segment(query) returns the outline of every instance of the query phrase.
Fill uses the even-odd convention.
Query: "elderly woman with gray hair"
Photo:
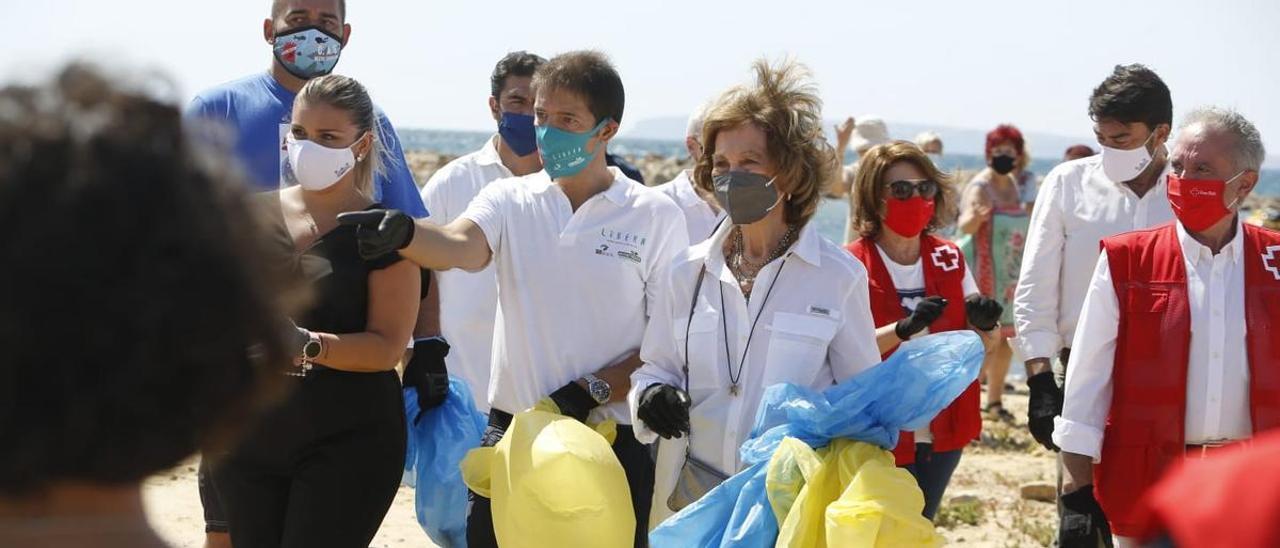
[[[1062,448],[1065,470],[1060,546],[1095,546],[1100,540],[1110,544],[1113,531],[1125,546],[1141,535],[1139,501],[1164,470],[1185,458],[1201,458],[1220,450],[1246,450],[1254,433],[1280,426],[1280,245],[1280,232],[1242,224],[1237,211],[1256,185],[1265,153],[1258,130],[1238,112],[1209,106],[1188,113],[1171,153],[1168,195],[1177,222],[1107,238],[1091,282],[1073,344],[1072,367],[1067,371],[1064,408],[1052,438]]]

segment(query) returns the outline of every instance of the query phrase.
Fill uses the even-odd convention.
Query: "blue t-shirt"
[[[287,154],[284,141],[291,129],[291,113],[296,94],[283,87],[267,71],[209,89],[197,95],[187,109],[186,116],[227,121],[236,132],[234,150],[254,185],[263,190],[275,190],[289,185],[284,176]],[[384,149],[382,173],[375,175],[374,200],[418,218],[428,216],[415,181],[406,161],[397,135],[391,123],[379,108],[377,115]]]

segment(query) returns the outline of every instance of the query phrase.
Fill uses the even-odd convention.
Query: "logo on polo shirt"
[[[607,242],[617,245],[636,247],[644,246],[647,241],[645,236],[629,232],[606,228],[601,228],[601,234]]]
[[[931,257],[933,264],[947,272],[955,270],[959,268],[960,257],[958,252],[954,249],[948,246],[939,246],[931,253]]]
[[[1276,253],[1280,251],[1280,246],[1268,246],[1262,256],[1264,268],[1273,275],[1275,279],[1280,280],[1280,265],[1277,264],[1277,258]]]

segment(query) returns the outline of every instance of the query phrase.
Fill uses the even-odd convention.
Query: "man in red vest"
[[[1137,503],[1166,467],[1185,458],[1199,458],[1210,448],[1247,443],[1254,433],[1280,425],[1280,240],[1280,233],[1240,223],[1237,210],[1257,183],[1265,152],[1257,129],[1236,111],[1205,107],[1188,114],[1171,153],[1167,192],[1177,222],[1103,239],[1103,253],[1094,273],[1073,343],[1072,367],[1067,372],[1064,409],[1055,426],[1053,441],[1062,448],[1065,471],[1060,546],[1097,546],[1100,541],[1112,547],[1111,531],[1125,547],[1139,531]]]

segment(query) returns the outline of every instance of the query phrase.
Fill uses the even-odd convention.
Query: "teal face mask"
[[[594,153],[588,152],[585,145],[611,120],[607,117],[591,130],[581,133],[576,133],[562,130],[546,125],[535,127],[537,143],[541,156],[544,168],[552,180],[572,176],[582,171],[603,148],[603,143],[598,144]]]

